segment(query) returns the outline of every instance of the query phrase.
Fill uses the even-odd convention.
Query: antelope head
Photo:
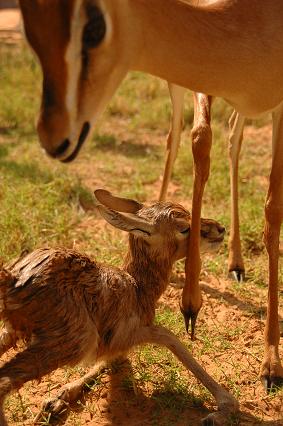
[[[108,191],[98,188],[95,192],[95,204],[103,218],[113,226],[129,233],[131,237],[130,241],[133,249],[133,237],[138,238],[143,247],[144,253],[154,253],[155,257],[171,259],[172,263],[186,256],[191,226],[191,216],[189,212],[180,205],[169,202],[159,202],[149,206],[145,206],[134,200],[114,196]],[[225,232],[225,228],[214,220],[201,218],[200,241],[200,248],[202,252],[212,252],[218,249],[224,238]],[[135,241],[134,246],[138,245]]]
[[[23,17],[25,33],[28,41],[38,58],[42,67],[43,77],[43,84],[41,108],[37,128],[41,144],[49,155],[64,162],[72,161],[76,156],[98,118],[103,111],[130,67],[130,62],[138,51],[132,29],[135,24],[134,19],[130,19],[128,15],[128,0],[19,0]]]

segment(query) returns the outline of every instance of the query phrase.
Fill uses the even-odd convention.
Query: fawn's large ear
[[[142,204],[134,200],[115,196],[113,196],[110,192],[103,189],[98,189],[94,191],[95,198],[98,199],[96,200],[105,206],[113,210],[120,212],[131,213],[135,213],[140,210],[143,206]]]
[[[141,218],[135,214],[132,213],[124,214],[116,210],[110,208],[105,204],[101,201],[105,199],[100,196],[102,190],[96,190],[95,193],[95,197],[97,202],[96,206],[104,219],[113,226],[117,228],[131,233],[137,236],[148,237],[154,232],[154,225],[150,222],[143,218]],[[118,202],[118,208],[121,207]]]

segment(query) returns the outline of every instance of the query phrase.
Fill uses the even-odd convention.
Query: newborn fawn
[[[75,365],[84,361],[96,366],[86,376],[65,386],[58,397],[45,403],[41,412],[59,413],[68,403],[76,400],[86,383],[90,383],[101,370],[101,362],[126,355],[134,346],[149,343],[167,347],[209,390],[216,399],[219,409],[216,413],[212,413],[204,420],[204,424],[225,424],[228,415],[238,409],[238,402],[207,374],[173,333],[163,327],[153,324],[156,304],[169,283],[173,262],[185,257],[190,236],[190,213],[181,206],[168,202],[160,202],[147,207],[133,200],[116,197],[103,189],[95,190],[96,208],[104,219],[115,227],[129,233],[129,246],[122,269],[103,265],[73,250],[41,248],[30,253],[9,267],[0,269],[0,288],[1,318],[4,324],[0,338],[0,354],[4,353],[20,339],[26,341],[26,348],[17,354],[0,368],[0,426],[7,425],[2,405],[9,391],[19,389],[27,381],[41,378],[59,367]],[[201,219],[201,248],[209,250],[222,243],[225,229],[213,220]]]

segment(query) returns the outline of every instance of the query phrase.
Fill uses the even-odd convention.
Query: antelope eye
[[[201,232],[201,236],[205,238],[206,237],[208,236],[210,232],[209,229],[202,229]]]
[[[104,37],[106,32],[106,26],[104,17],[102,13],[98,7],[94,6],[87,6],[86,11],[88,21],[84,28],[83,33],[82,40],[83,48],[86,49],[96,48],[100,44]]]
[[[187,228],[179,232],[182,234],[185,235],[189,233],[189,229],[191,228]]]

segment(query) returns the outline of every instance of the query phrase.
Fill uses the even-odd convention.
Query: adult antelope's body
[[[267,111],[273,111],[273,160],[266,206],[265,242],[269,257],[269,290],[267,316],[265,332],[265,355],[261,373],[269,387],[283,379],[283,371],[278,352],[279,338],[278,311],[278,260],[280,227],[283,216],[283,97],[282,77],[283,73],[283,0],[268,2],[264,0],[219,0],[209,6],[195,7],[177,0],[20,0],[27,37],[40,60],[44,74],[42,107],[39,120],[38,129],[42,145],[50,155],[64,161],[69,161],[75,158],[89,131],[128,71],[132,69],[144,71],[195,91],[225,98],[241,115],[253,117]],[[201,297],[198,281],[200,261],[189,256],[186,267],[188,277],[182,297],[182,307],[186,320],[194,323],[201,304]],[[203,180],[207,179],[209,168],[209,148],[195,143],[196,173]],[[192,218],[192,233],[200,227]],[[192,236],[190,244],[195,244]],[[194,212],[196,218],[200,212]]]

